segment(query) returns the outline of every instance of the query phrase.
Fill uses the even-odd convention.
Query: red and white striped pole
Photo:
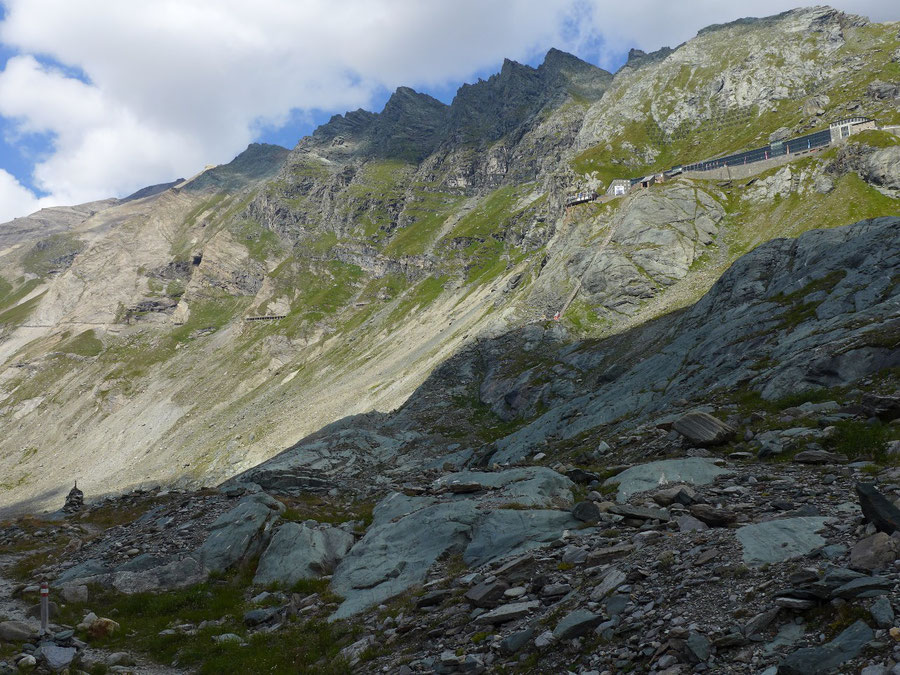
[[[40,589],[40,602],[41,624],[41,635],[48,633],[49,609],[49,588],[47,582],[42,582]]]

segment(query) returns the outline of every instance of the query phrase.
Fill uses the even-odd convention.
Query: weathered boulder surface
[[[202,564],[211,571],[224,571],[246,557],[254,555],[262,550],[265,546],[272,523],[277,513],[285,507],[264,493],[260,493],[243,499],[231,510],[219,517],[210,527],[211,533],[198,551]]]
[[[343,556],[349,551],[355,541],[353,535],[342,529],[335,527],[314,528],[306,525],[288,522],[280,526],[275,532],[270,543],[262,555],[254,579],[254,583],[264,585],[277,582],[289,587],[301,579],[315,578],[321,575],[330,573]]]
[[[865,538],[856,543],[851,550],[850,566],[855,569],[866,570],[885,569],[894,563],[900,553],[900,542],[884,532],[878,532],[873,535]]]
[[[346,599],[335,613],[334,618],[344,618],[396,595],[424,579],[426,572],[441,555],[461,548],[467,541],[473,526],[480,516],[473,502],[467,500],[428,506],[396,521],[371,526],[364,537],[351,550],[338,566],[331,581],[333,590]]]
[[[825,545],[825,540],[816,533],[824,528],[829,519],[822,517],[795,517],[768,521],[744,526],[736,530],[736,537],[743,547],[743,559],[745,564],[753,566],[780,562],[805,555],[814,549]]]
[[[37,630],[28,624],[20,621],[4,621],[0,623],[0,640],[11,642],[26,642],[34,639],[37,634]]]
[[[687,414],[675,421],[672,428],[693,444],[703,447],[718,445],[723,443],[732,438],[736,430],[708,413],[700,411],[695,411]]]
[[[432,486],[439,491],[453,484],[476,484],[489,489],[460,493],[449,490],[441,495],[442,502],[433,497],[390,494],[373,509],[373,524],[339,564],[334,573],[331,587],[345,599],[333,618],[344,618],[391,597],[424,580],[428,571],[437,559],[444,555],[459,554],[467,565],[474,567],[503,556],[524,552],[557,539],[568,529],[582,524],[568,512],[539,507],[571,504],[571,481],[558,473],[542,467],[528,467],[497,472],[463,472],[450,474],[436,481]],[[522,508],[523,502],[536,508]]]
[[[618,484],[617,501],[624,502],[632,495],[641,492],[652,490],[669,483],[687,483],[697,485],[703,485],[713,482],[717,477],[732,474],[730,470],[721,468],[707,458],[684,458],[686,459],[663,460],[634,466],[606,480],[605,485]]]

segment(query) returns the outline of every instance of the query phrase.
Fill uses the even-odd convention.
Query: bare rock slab
[[[495,609],[485,613],[476,618],[476,622],[480,623],[497,624],[506,623],[521,618],[540,607],[540,601],[525,601],[527,602],[512,603],[500,606]]]
[[[715,446],[726,442],[734,436],[735,430],[731,427],[708,413],[696,411],[686,414],[673,423],[673,429],[695,445],[702,447]]]
[[[246,557],[259,553],[264,547],[271,522],[277,514],[276,500],[264,494],[257,494],[242,500],[231,510],[223,514],[210,526],[211,533],[198,551],[205,567],[212,571],[224,571]]]
[[[558,640],[567,640],[576,638],[586,634],[592,630],[603,621],[603,616],[584,610],[575,610],[563,618],[556,627],[553,632],[554,638]]]
[[[433,505],[410,514],[396,521],[371,526],[365,535],[339,564],[332,579],[332,589],[346,599],[332,618],[345,618],[402,592],[411,586],[424,580],[431,565],[443,554],[471,536],[471,532],[480,515],[472,501],[460,501]]]
[[[277,581],[289,587],[301,579],[311,579],[330,573],[351,548],[355,541],[353,535],[346,531],[335,527],[317,528],[290,522],[279,527],[262,556],[254,580],[255,584],[266,585]]]
[[[855,658],[874,637],[872,629],[863,621],[859,620],[846,629],[830,642],[822,646],[799,649],[784,659],[779,665],[777,671],[778,675],[817,675],[828,672],[849,660]]]
[[[747,525],[736,530],[736,536],[743,547],[743,560],[746,565],[755,566],[780,562],[805,555],[814,549],[825,545],[826,540],[816,533],[823,529],[829,519],[822,517],[794,517]]]
[[[686,458],[656,461],[632,467],[605,481],[605,485],[618,484],[617,501],[623,502],[636,493],[653,490],[670,483],[686,483],[694,485],[705,485],[711,483],[719,476],[730,475],[732,471],[720,467],[707,458]]]

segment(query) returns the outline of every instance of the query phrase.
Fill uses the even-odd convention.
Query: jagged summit
[[[220,189],[237,189],[253,181],[275,174],[280,168],[290,151],[286,148],[277,145],[265,143],[252,143],[230,162],[206,171],[185,186],[186,190],[193,191],[213,188]]]
[[[450,106],[408,87],[398,87],[380,113],[358,110],[336,115],[313,132],[312,141],[337,145],[337,152],[351,152],[415,162],[421,161],[440,145],[477,144],[491,143],[522,125],[549,103],[573,95],[592,102],[602,96],[612,79],[611,74],[571,54],[552,48],[537,69],[505,58],[499,72],[486,79],[460,86]],[[306,149],[310,142],[303,138],[297,148]]]
[[[371,152],[380,157],[401,159],[407,161],[418,162],[431,153],[439,141],[441,132],[447,115],[448,106],[435,98],[407,87],[399,87],[391,96],[383,110],[376,118],[367,133],[370,140]]]

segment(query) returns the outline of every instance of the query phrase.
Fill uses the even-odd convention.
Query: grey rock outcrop
[[[524,552],[559,538],[566,529],[577,527],[581,523],[568,512],[542,508],[567,497],[565,503],[571,504],[570,480],[542,466],[496,472],[465,472],[447,475],[433,484],[440,489],[455,483],[483,485],[494,489],[460,493],[448,492],[442,497],[449,501],[437,502],[431,497],[408,497],[394,493],[381,501],[373,511],[373,524],[337,566],[331,583],[335,591],[346,599],[333,618],[343,618],[391,597],[422,581],[435,561],[442,556],[459,554],[467,565],[474,567],[503,556]],[[537,508],[522,508],[517,501],[522,500]],[[511,498],[516,508],[498,508],[510,505]]]
[[[263,550],[268,539],[271,525],[279,510],[284,510],[284,506],[264,494],[244,498],[231,510],[221,516],[210,527],[210,535],[197,552],[203,565],[211,571],[224,571],[245,558],[257,554]]]
[[[464,546],[473,527],[480,515],[471,501],[460,501],[425,507],[396,521],[373,525],[336,568],[332,581],[332,589],[346,599],[335,613],[335,618],[343,618],[396,595],[424,579],[427,571],[440,555],[459,549]]]
[[[606,485],[617,484],[617,501],[624,502],[633,494],[655,489],[668,483],[687,483],[695,485],[703,485],[713,482],[717,477],[729,475],[731,471],[718,466],[709,459],[701,458],[685,458],[687,459],[665,460],[643,464],[629,468],[605,481]]]
[[[291,522],[282,525],[276,530],[268,546],[262,554],[253,583],[264,585],[277,582],[289,587],[300,579],[315,578],[324,574],[329,574],[355,542],[353,535],[340,528],[332,527],[315,528]]]

